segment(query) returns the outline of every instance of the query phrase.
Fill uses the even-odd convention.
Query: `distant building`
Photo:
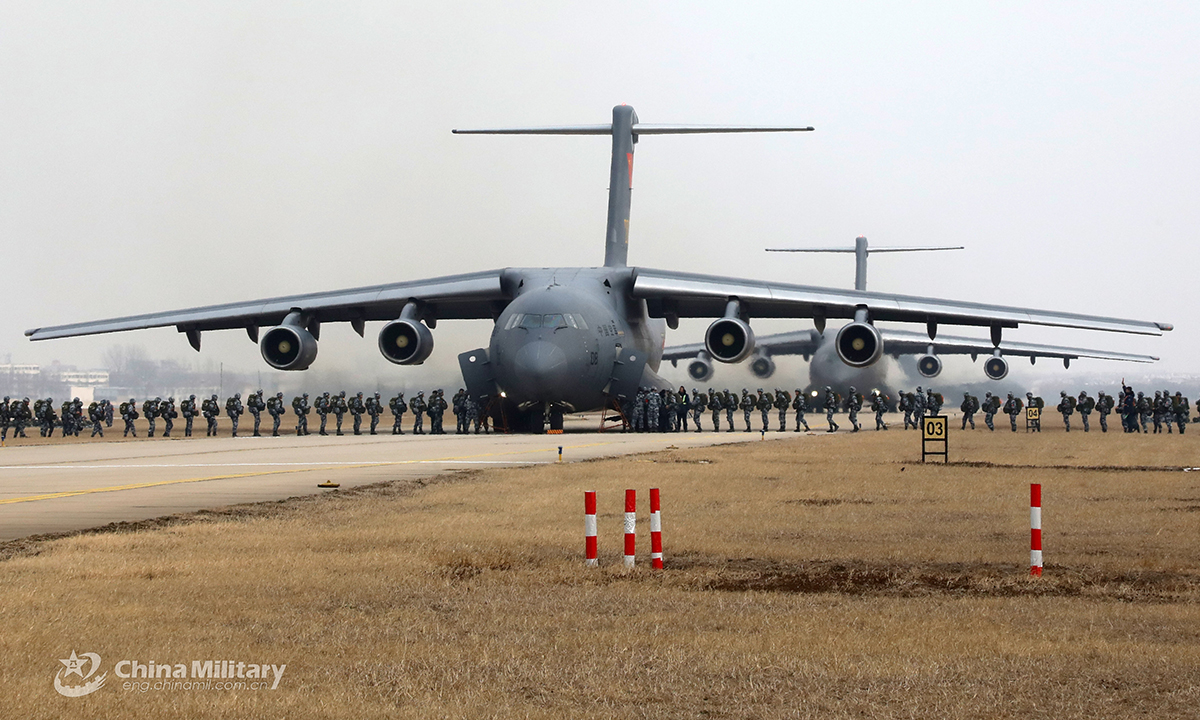
[[[107,385],[111,376],[108,370],[99,370],[77,371],[72,370],[59,372],[59,380],[63,383],[75,387],[93,387]]]

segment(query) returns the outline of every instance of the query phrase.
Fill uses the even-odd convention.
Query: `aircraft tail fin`
[[[452,130],[456,134],[553,135],[612,135],[612,156],[610,172],[609,199],[604,266],[609,267],[622,267],[627,265],[629,223],[630,216],[634,146],[641,135],[813,131],[812,127],[686,125],[640,124],[633,108],[625,104],[613,108],[612,124]]]
[[[920,246],[868,248],[868,241],[864,236],[858,236],[853,247],[801,248],[766,248],[767,252],[826,253],[854,253],[856,257],[856,266],[855,289],[861,291],[866,291],[866,268],[868,254],[875,253],[921,252],[929,251],[956,250],[964,249],[964,246]]]

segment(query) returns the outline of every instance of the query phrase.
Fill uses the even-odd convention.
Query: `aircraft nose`
[[[521,377],[530,385],[536,384],[543,387],[557,386],[556,377],[561,374],[567,364],[567,358],[565,352],[555,344],[540,340],[527,344],[520,348],[515,358],[515,365]]]

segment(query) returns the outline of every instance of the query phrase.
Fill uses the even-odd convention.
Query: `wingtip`
[[[1155,323],[1156,326],[1161,330],[1165,332],[1174,330],[1173,324],[1167,323]]]
[[[31,337],[41,329],[39,328],[33,328],[35,329],[30,329],[25,331],[24,334],[26,337]]]

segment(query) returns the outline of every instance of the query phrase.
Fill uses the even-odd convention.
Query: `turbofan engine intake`
[[[933,378],[938,376],[942,370],[943,365],[941,360],[937,356],[930,354],[926,354],[919,358],[917,362],[917,367],[920,374],[924,377],[929,378]]]
[[[413,365],[423,363],[433,351],[434,342],[430,330],[418,320],[402,318],[388,323],[384,326],[379,335],[378,344],[381,353],[390,362],[401,365]]]
[[[301,371],[307,369],[313,362],[317,354],[317,341],[309,331],[297,325],[283,324],[265,332],[261,342],[261,352],[265,361],[275,369],[289,371]]]
[[[750,368],[756,377],[760,379],[766,379],[772,376],[776,369],[776,365],[773,359],[766,355],[760,354],[756,354],[750,364]]]
[[[848,324],[839,330],[836,337],[835,346],[838,355],[842,362],[851,367],[860,368],[872,365],[881,357],[883,350],[883,341],[879,331],[867,322],[857,321]]]
[[[707,355],[703,353],[688,363],[687,368],[688,376],[693,380],[699,382],[706,382],[712,378],[714,374],[713,366]]]
[[[724,363],[737,363],[747,358],[755,348],[755,340],[753,332],[747,323],[737,318],[727,317],[714,321],[710,326],[705,337],[706,348],[713,358]]]
[[[1007,376],[1009,369],[1009,364],[1004,358],[997,356],[993,356],[984,363],[984,371],[986,376],[990,379],[996,381],[1001,380]]]

